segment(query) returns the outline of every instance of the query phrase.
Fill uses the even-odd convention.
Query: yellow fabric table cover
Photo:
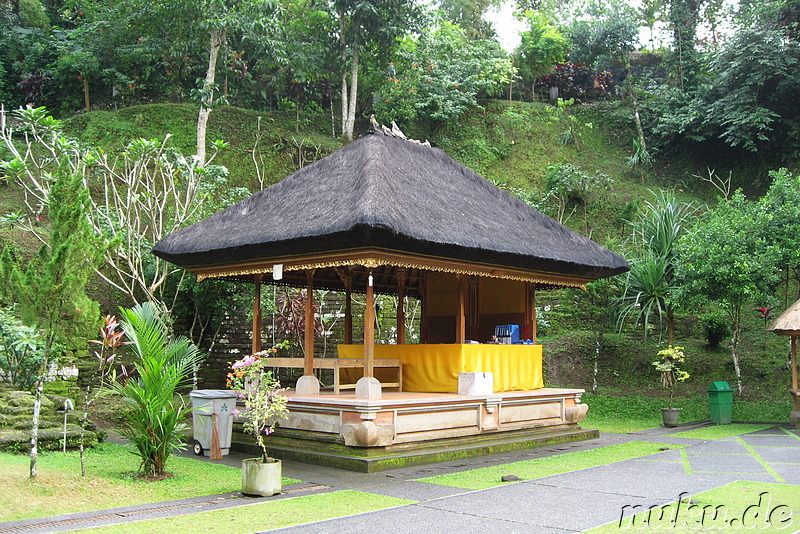
[[[458,372],[493,372],[494,392],[532,390],[544,387],[542,368],[542,345],[455,344],[406,344],[404,345],[375,345],[375,358],[401,359],[403,366],[403,390],[412,392],[449,393],[458,391]],[[338,345],[338,354],[339,358],[363,358],[363,345]]]

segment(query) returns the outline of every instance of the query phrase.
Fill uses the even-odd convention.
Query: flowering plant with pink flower
[[[253,435],[262,451],[262,462],[269,461],[266,443],[266,437],[273,432],[278,419],[286,418],[288,414],[287,404],[287,398],[282,394],[284,390],[271,371],[268,358],[278,352],[278,346],[246,356],[231,364],[231,371],[227,376],[227,387],[238,391],[238,397],[244,401],[247,420],[244,424],[244,431]]]

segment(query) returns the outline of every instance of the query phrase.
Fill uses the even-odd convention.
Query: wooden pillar
[[[407,277],[407,273],[405,269],[401,268],[397,270],[398,294],[396,344],[405,344],[405,320],[406,320],[404,304],[405,294],[405,286]]]
[[[346,293],[345,308],[345,322],[344,326],[345,344],[353,344],[353,327],[352,304],[352,276],[347,274],[345,285]]]
[[[466,339],[466,330],[465,317],[466,303],[465,276],[461,275],[457,275],[458,293],[458,303],[456,313],[456,335],[455,344],[464,344]]]
[[[535,344],[537,342],[538,332],[538,326],[536,306],[536,284],[528,282],[528,284],[530,313],[529,316],[531,337],[531,341]]]
[[[252,330],[251,353],[252,354],[262,351],[261,340],[262,324],[261,301],[261,283],[263,275],[257,274],[255,277],[255,293],[252,317]]]
[[[312,268],[306,271],[307,277],[307,294],[305,304],[305,317],[304,346],[305,350],[304,359],[304,375],[313,375],[314,339],[315,322],[314,317],[313,277],[315,272]]]
[[[791,335],[791,355],[792,377],[792,389],[797,392],[798,389],[798,379],[797,356],[798,335]],[[793,401],[794,411],[800,410],[800,398],[793,394]]]
[[[344,329],[344,340],[345,344],[353,344],[353,327],[352,304],[352,274],[347,268],[336,267],[335,270],[343,284],[345,289],[345,306]]]
[[[364,323],[363,327],[364,333],[364,377],[374,377],[373,367],[374,351],[375,318],[374,309],[374,299],[373,276],[370,270],[366,292],[366,306],[364,314]]]
[[[423,271],[419,271],[419,282],[421,302],[420,307],[421,318],[420,323],[420,343],[425,344],[428,340],[427,301],[427,274]]]

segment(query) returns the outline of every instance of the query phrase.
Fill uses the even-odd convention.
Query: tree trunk
[[[346,130],[346,125],[348,110],[348,87],[347,76],[345,68],[347,57],[347,47],[344,41],[345,29],[345,18],[344,13],[340,11],[339,14],[339,21],[340,27],[339,31],[341,40],[342,38],[341,47],[342,75],[341,88],[341,128],[342,134],[344,137]]]
[[[674,346],[674,313],[671,305],[667,310],[667,322],[668,344],[670,347]]]
[[[348,90],[347,73],[342,73],[341,94],[342,107],[341,114],[341,127],[342,135],[344,136],[346,131],[347,125],[348,99]]]
[[[211,29],[209,62],[206,77],[203,86],[197,125],[197,162],[199,167],[204,167],[206,160],[206,133],[208,120],[214,101],[213,88],[215,81],[216,66],[219,52],[226,39],[226,29]]]
[[[41,402],[43,394],[43,387],[47,370],[47,357],[42,367],[42,371],[38,379],[33,410],[30,443],[31,447],[30,454],[30,464],[29,477],[33,479],[37,477],[38,450],[38,432],[40,416]]]
[[[738,347],[741,335],[741,306],[733,306],[733,332],[731,344],[732,357],[737,380],[737,391],[741,396],[742,390],[742,382],[738,354]]]
[[[354,127],[356,107],[357,98],[358,76],[359,57],[358,48],[354,46],[352,57],[350,79],[350,91],[344,133],[345,136],[348,141],[352,141],[354,137]]]

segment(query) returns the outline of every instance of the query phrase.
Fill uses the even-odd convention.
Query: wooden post
[[[305,317],[304,346],[305,350],[304,359],[304,375],[313,375],[314,341],[314,329],[315,331],[314,311],[313,282],[314,270],[309,268],[306,272],[307,276],[307,294],[305,304]]]
[[[374,294],[372,274],[370,270],[366,292],[366,306],[364,314],[364,377],[373,377],[374,343],[374,324],[375,320],[374,309]]]
[[[344,326],[345,344],[353,344],[353,327],[352,304],[352,276],[348,274],[346,279],[345,286],[346,301],[345,302],[345,322]]]
[[[537,343],[538,331],[536,304],[536,283],[529,283],[529,292],[530,314],[529,318],[530,322],[531,340],[535,345],[536,341]]]
[[[798,335],[791,335],[791,354],[792,376],[792,389],[796,392],[798,389],[798,379],[797,356],[797,347]],[[794,411],[800,410],[800,398],[793,393],[793,401]]]
[[[405,294],[405,286],[407,277],[407,273],[405,269],[401,268],[397,270],[398,293],[397,324],[396,342],[398,345],[405,344],[405,320],[406,320],[404,304]]]
[[[420,343],[425,344],[428,340],[427,308],[427,274],[423,271],[419,271],[419,281],[421,301],[420,306],[421,319],[420,324]]]
[[[352,274],[347,268],[336,267],[335,270],[343,284],[345,289],[345,306],[344,329],[344,340],[345,344],[352,344],[353,342],[352,292]]]
[[[252,323],[252,330],[251,353],[255,353],[260,352],[262,348],[261,343],[262,319],[261,308],[261,283],[263,275],[259,274],[255,276],[255,292]]]
[[[456,335],[455,344],[464,344],[466,339],[465,316],[465,303],[466,299],[465,282],[465,277],[461,275],[457,275],[458,293],[458,304],[456,314]]]

